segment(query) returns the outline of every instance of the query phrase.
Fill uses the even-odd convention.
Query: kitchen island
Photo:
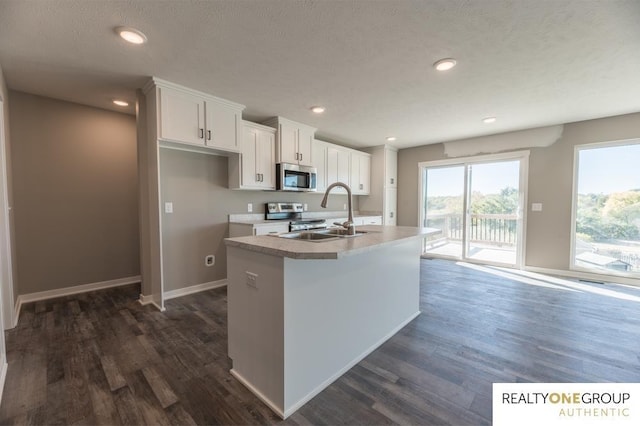
[[[367,233],[358,236],[330,239],[320,242],[304,241],[274,236],[239,237],[225,240],[227,247],[229,357],[233,363],[231,373],[283,418],[287,417],[398,331],[419,314],[420,257],[422,237],[439,230],[423,228],[372,225],[357,228]]]

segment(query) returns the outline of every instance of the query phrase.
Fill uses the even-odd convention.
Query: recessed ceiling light
[[[129,103],[127,101],[121,100],[115,99],[117,100],[113,100],[113,102],[115,105],[124,107],[129,106]]]
[[[486,124],[490,124],[496,122],[497,118],[495,117],[487,117],[482,119],[482,122]]]
[[[325,112],[325,107],[319,106],[315,106],[309,109],[314,113],[319,114]]]
[[[456,64],[457,63],[455,59],[451,58],[445,58],[440,60],[439,60],[433,64],[434,68],[439,71],[446,71],[452,69]]]
[[[114,29],[118,35],[125,40],[130,43],[135,44],[143,44],[147,42],[147,37],[140,31],[134,28],[126,27],[118,27]]]
[[[391,142],[392,142],[397,140],[397,138],[393,136],[390,136],[386,138],[386,141]]]

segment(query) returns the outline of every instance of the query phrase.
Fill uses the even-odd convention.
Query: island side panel
[[[284,325],[285,331],[285,417],[292,413],[419,314],[419,292],[421,239],[410,239],[400,243],[377,248],[367,252],[331,260],[307,260],[285,259]]]
[[[283,258],[227,246],[227,264],[228,284],[227,288],[228,308],[228,334],[229,356],[232,360],[232,373],[277,413],[283,416],[284,398],[284,371],[283,362],[284,356],[283,276]],[[247,272],[255,274],[255,287],[248,283]]]

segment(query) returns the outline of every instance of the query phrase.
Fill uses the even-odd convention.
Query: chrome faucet
[[[343,223],[334,222],[334,224],[340,226],[344,227],[347,231],[347,235],[356,235],[355,225],[353,220],[352,197],[352,193],[350,188],[348,185],[341,182],[335,182],[327,187],[324,197],[321,203],[321,207],[326,208],[328,196],[331,190],[335,187],[342,187],[346,189],[348,198],[348,220]]]

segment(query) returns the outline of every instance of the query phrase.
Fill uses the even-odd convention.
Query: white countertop
[[[237,247],[247,250],[255,251],[275,256],[297,259],[333,259],[374,250],[381,246],[390,245],[404,240],[423,237],[435,233],[442,232],[438,229],[398,226],[365,225],[356,227],[356,230],[367,231],[364,235],[352,237],[340,238],[333,240],[317,242],[288,239],[275,236],[256,236],[229,238],[225,239],[226,246]]]

